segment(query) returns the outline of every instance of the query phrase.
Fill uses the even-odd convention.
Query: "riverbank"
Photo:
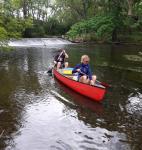
[[[96,38],[94,34],[85,34],[78,36],[74,38],[66,37],[67,36],[62,36],[62,38],[63,38],[70,41],[70,42],[77,43],[95,43],[102,44],[106,43],[113,44],[127,44],[138,45],[142,45],[142,33],[138,33],[126,34],[121,34],[123,33],[119,34],[117,37],[117,40],[115,41],[110,40],[106,40],[104,37],[104,39],[100,39]]]

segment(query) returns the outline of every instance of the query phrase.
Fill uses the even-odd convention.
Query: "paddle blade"
[[[50,69],[46,72],[48,73],[52,73],[52,69]]]
[[[99,83],[107,88],[112,86],[110,86],[110,85],[104,82]]]
[[[100,84],[105,87],[107,88],[111,86],[110,85],[104,82],[99,82],[101,81],[96,80],[96,83]]]

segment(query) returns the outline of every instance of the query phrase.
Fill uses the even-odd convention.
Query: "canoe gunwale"
[[[101,99],[103,99],[106,92],[106,87],[105,87],[101,85],[101,87],[89,85],[89,84],[82,83],[80,82],[67,77],[60,72],[58,71],[54,68],[53,70],[53,74],[55,77],[56,78],[61,82],[70,88],[78,93],[99,102],[103,100]]]
[[[98,84],[93,85],[87,84],[74,80],[70,78],[69,78],[56,70],[57,69],[52,69],[54,70],[58,73],[65,78],[77,83],[84,85],[85,85],[98,88],[106,90],[105,89],[107,88],[105,86],[101,85],[101,86]],[[54,71],[53,70],[53,72],[54,72]]]

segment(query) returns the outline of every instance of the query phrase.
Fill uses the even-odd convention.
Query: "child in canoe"
[[[90,59],[88,55],[83,55],[81,58],[81,63],[76,65],[72,71],[72,73],[78,73],[78,81],[80,81],[80,82],[92,85],[94,85],[96,80],[96,76],[94,75],[92,75],[91,70],[89,63]]]

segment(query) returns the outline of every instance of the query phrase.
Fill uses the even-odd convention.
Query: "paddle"
[[[107,88],[111,86],[110,85],[104,82],[101,82],[97,80],[94,82],[98,83]],[[81,74],[88,76],[88,75],[80,71]]]
[[[110,85],[104,82],[99,82],[101,81],[96,80],[96,83],[98,83],[106,87],[106,88],[111,87]]]
[[[55,67],[55,63],[54,66],[50,66],[48,69],[47,73],[51,74],[52,73],[52,69]]]

